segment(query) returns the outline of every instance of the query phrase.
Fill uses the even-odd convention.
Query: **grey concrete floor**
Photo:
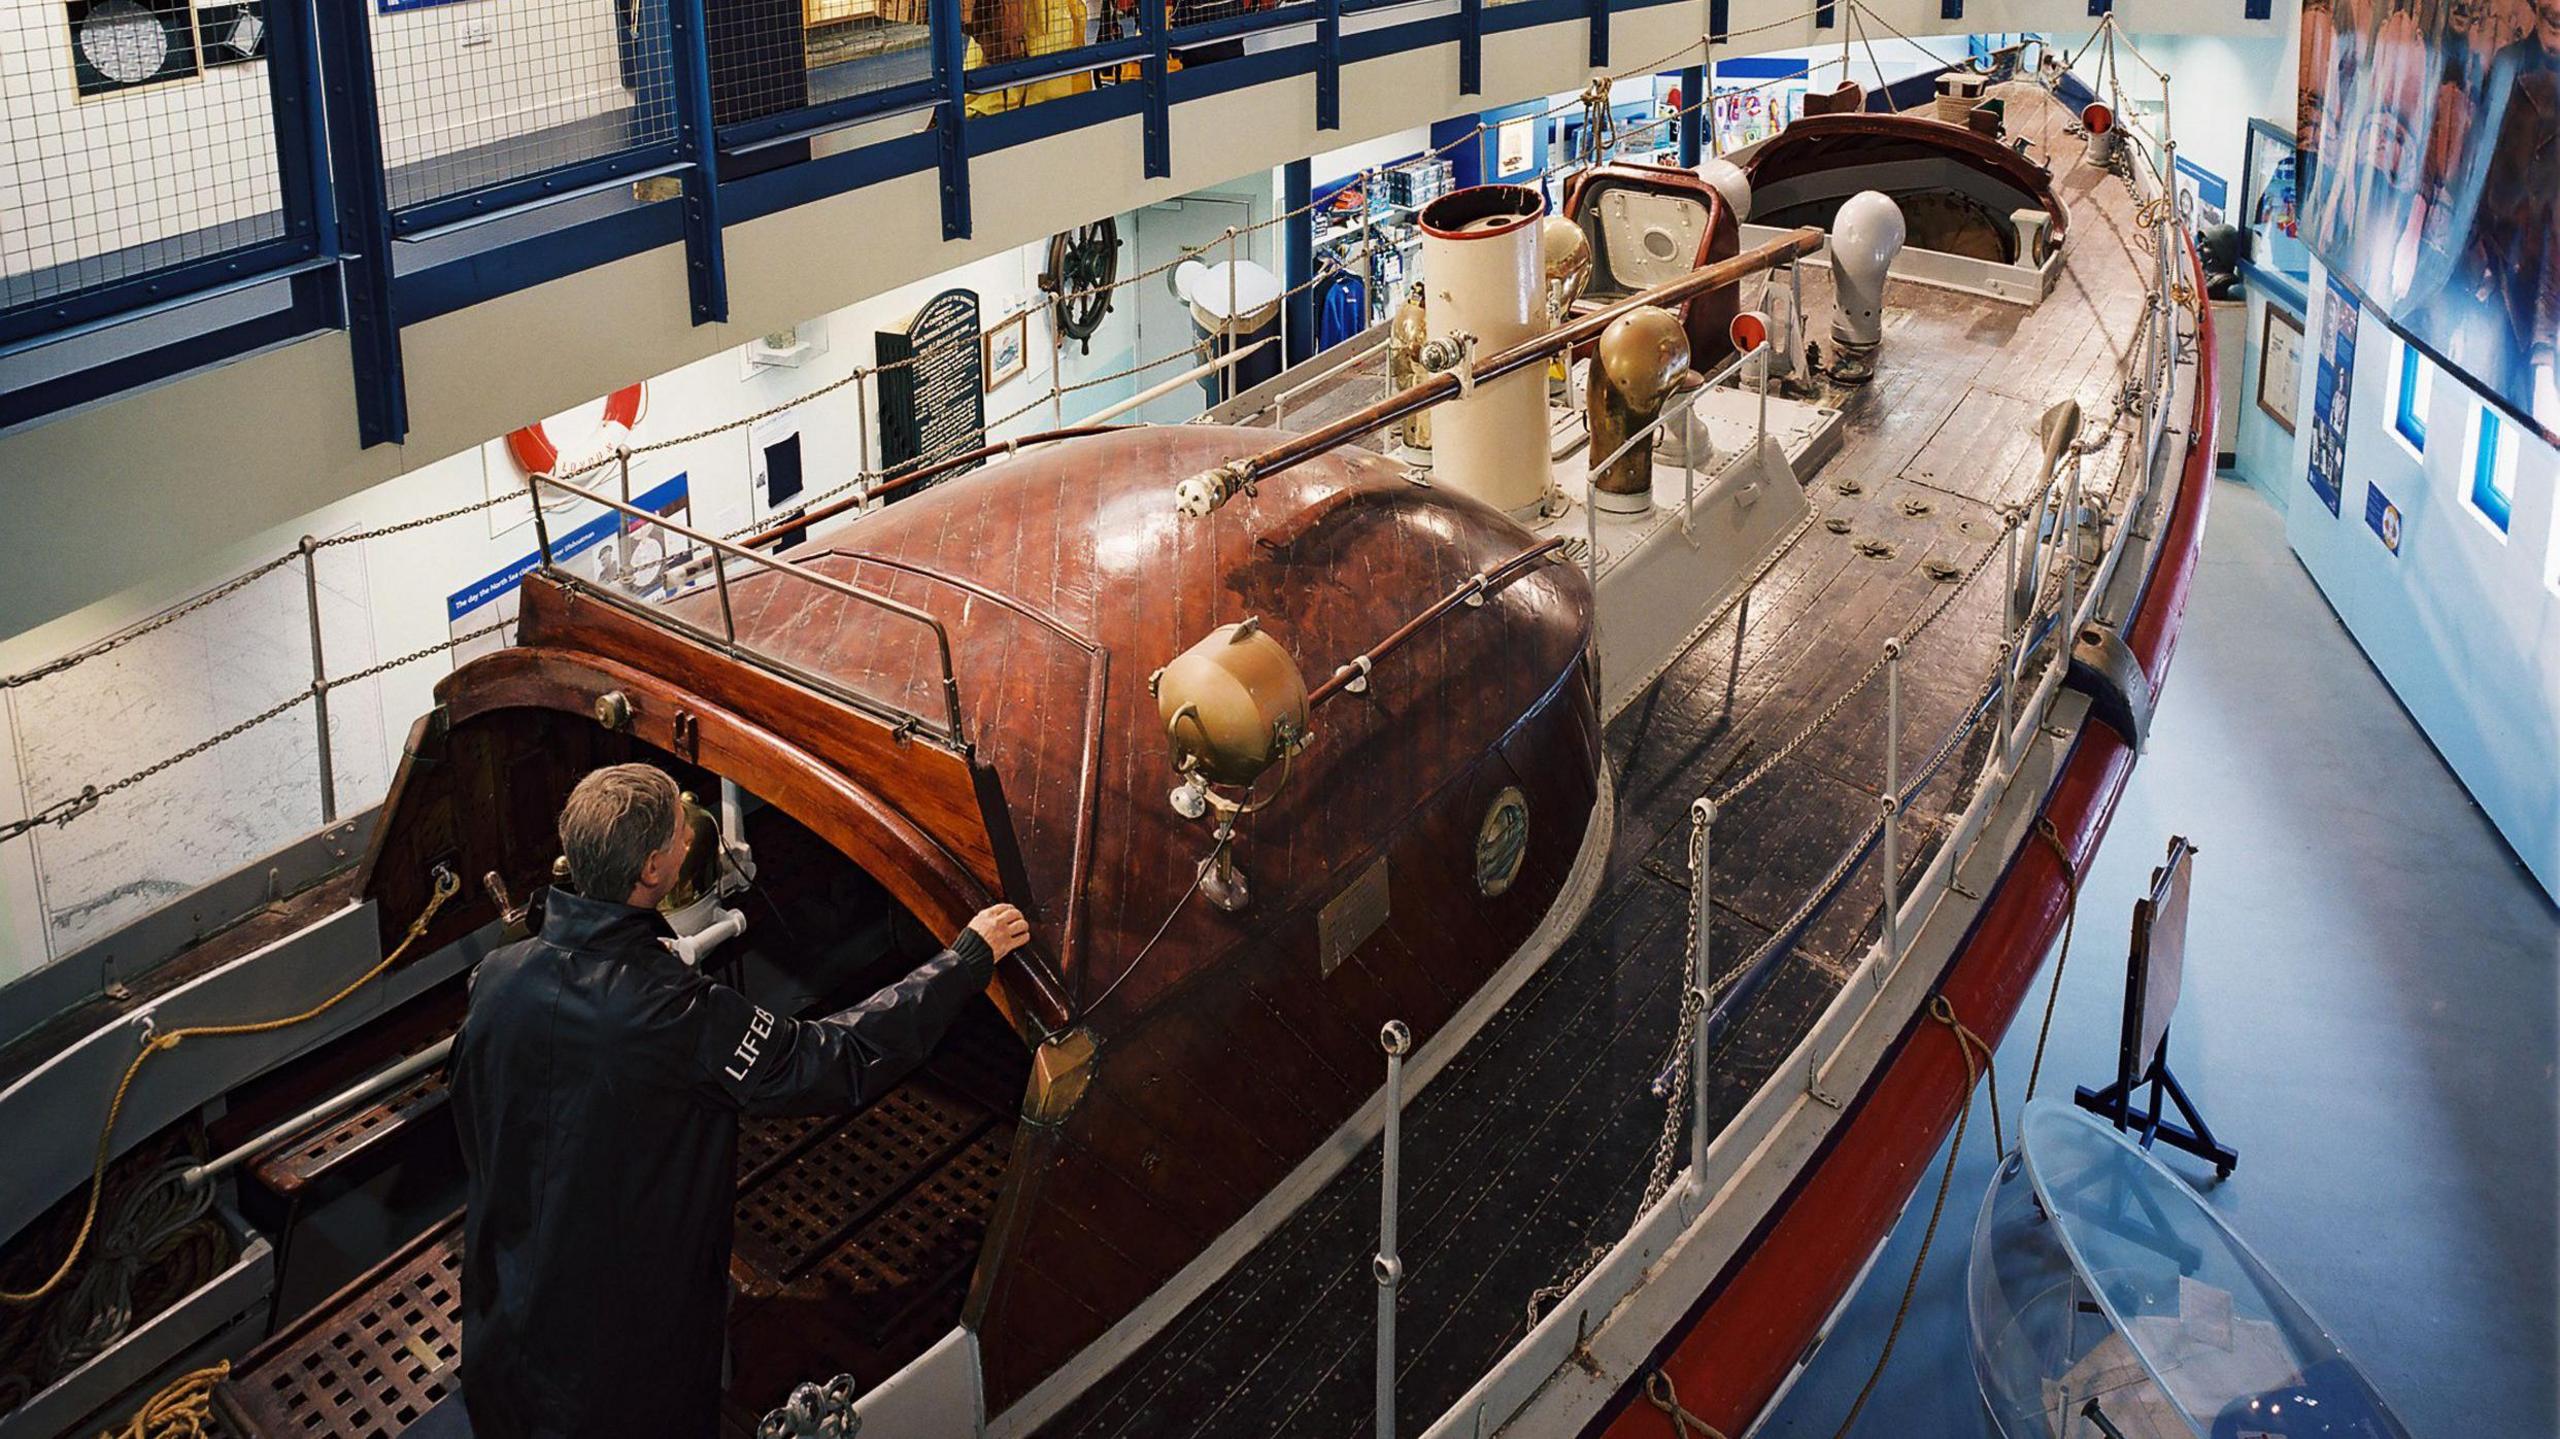
[[[2110,1078],[2132,904],[2175,832],[2198,845],[2183,1003],[2171,1035],[2171,1065],[2241,1164],[2228,1182],[2181,1154],[2168,1159],[2325,1321],[2416,1435],[2516,1439],[2560,1435],[2554,1372],[2560,1334],[2555,1028],[2560,1028],[2560,919],[2368,664],[2284,543],[2281,517],[2258,491],[2218,481],[2200,571],[2155,727],[2091,875],[2061,993],[2042,1094]],[[1952,1439],[1993,1433],[1972,1377],[1964,1300],[1972,1230],[1994,1158],[1977,1091],[1974,1128],[1900,1343],[1855,1431],[1861,1439]],[[1839,1426],[1882,1346],[1919,1244],[1938,1170],[1934,1165],[1875,1269],[1802,1379],[1761,1429],[1771,1439],[1825,1439]],[[2031,1056],[2048,970],[1998,1052],[2004,1102],[2015,1107]]]

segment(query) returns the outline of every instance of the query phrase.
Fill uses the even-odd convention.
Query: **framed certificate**
[[[2304,330],[2299,321],[2273,304],[2264,306],[2256,405],[2289,434],[2296,432],[2295,408],[2299,385]]]

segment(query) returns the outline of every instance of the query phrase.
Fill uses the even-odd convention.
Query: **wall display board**
[[[2365,508],[2365,522],[2389,553],[2396,557],[2400,552],[2403,524],[2402,514],[2378,486],[2368,483]]]
[[[2299,125],[2302,237],[2330,268],[2392,324],[2501,405],[2560,444],[2560,168],[2560,3],[2404,7],[2308,0],[2302,16]]]
[[[591,513],[574,524],[558,518],[549,522],[552,562],[571,573],[645,602],[667,598],[699,579],[707,555],[697,562],[690,540],[601,505],[581,500],[576,507]],[[447,596],[449,633],[457,638],[502,622],[513,622],[518,612],[520,581],[541,563],[538,548],[458,588]],[[691,505],[688,476],[682,472],[632,497],[629,504],[690,527]],[[460,645],[451,652],[455,668],[510,643],[510,633],[501,631]]]
[[[985,443],[985,361],[978,295],[968,289],[951,289],[930,298],[901,330],[878,332],[875,337],[881,417],[880,461],[884,470],[895,474],[915,463],[961,452]],[[916,492],[911,489],[891,495],[891,500]]]
[[[2332,275],[2322,314],[2320,351],[2314,380],[2312,430],[2306,480],[2334,516],[2341,512],[2349,406],[2359,308],[2353,294]]]

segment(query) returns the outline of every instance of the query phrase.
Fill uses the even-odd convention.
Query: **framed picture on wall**
[[[982,337],[984,386],[986,392],[992,393],[1004,384],[1023,374],[1027,366],[1027,311],[1018,311],[1009,318],[1000,322]]]
[[[2257,406],[2289,434],[2296,432],[2295,407],[2299,386],[2304,329],[2294,317],[2271,304],[2264,307],[2256,399]]]
[[[77,97],[84,99],[198,75],[200,68],[195,13],[185,0],[71,0],[66,8]]]

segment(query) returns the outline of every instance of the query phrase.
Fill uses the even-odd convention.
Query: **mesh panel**
[[[1170,0],[1169,24],[1177,30],[1201,24],[1264,11],[1274,8],[1274,0]]]
[[[1082,47],[1093,36],[1093,7],[1084,0],[978,0],[964,7],[969,38],[968,63],[972,68],[1061,53]]]
[[[448,4],[435,0],[373,0],[369,6],[383,147],[392,206],[396,209],[674,139],[675,121],[667,0],[517,0],[505,5]]]
[[[931,78],[928,0],[728,0],[710,20],[715,123],[724,125],[776,115]]]
[[[19,0],[0,19],[0,308],[13,308],[236,250],[285,233],[272,119],[263,2],[190,5],[188,0]]]

